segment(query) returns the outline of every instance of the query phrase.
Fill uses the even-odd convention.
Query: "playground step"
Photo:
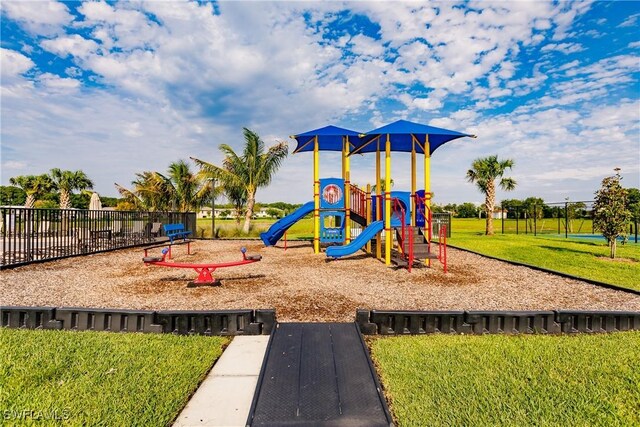
[[[275,330],[262,371],[247,425],[252,426],[384,426],[393,424],[365,346],[355,323],[280,323]]]
[[[363,217],[354,211],[352,209],[350,212],[350,218],[355,222],[361,225],[362,226],[366,226],[366,218]]]
[[[413,252],[415,258],[419,254],[427,254],[430,252],[429,249],[429,245],[425,243],[421,243],[417,244],[413,244]],[[409,245],[404,245],[402,248],[404,253],[408,255],[409,253]]]
[[[428,252],[414,252],[414,259],[418,260],[427,259],[438,259],[438,255]]]
[[[402,256],[398,254],[399,255],[396,255],[391,258],[391,262],[395,265],[401,267],[407,267],[408,265],[408,261]]]

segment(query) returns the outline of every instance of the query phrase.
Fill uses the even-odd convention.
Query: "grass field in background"
[[[235,220],[221,220],[216,218],[216,227],[218,238],[259,238],[260,233],[266,231],[278,219],[256,219],[251,221],[251,229],[248,234],[242,233],[241,229],[244,223],[243,219],[238,226]],[[306,239],[313,238],[313,221],[311,215],[308,215],[293,225],[287,232],[288,239]],[[211,238],[211,218],[197,219],[196,232],[198,238]]]
[[[178,414],[221,353],[228,338],[194,336],[190,337],[153,334],[27,330],[0,329],[0,408],[6,421],[12,420],[19,425],[28,424],[34,420],[18,418],[23,411],[66,418],[69,425],[168,425]],[[34,422],[40,425],[51,425],[41,420]]]
[[[383,338],[370,340],[372,355],[398,425],[404,426],[569,425],[640,425],[640,331],[597,335],[551,336],[455,336],[441,335]]]
[[[484,236],[484,220],[470,219],[452,219],[452,236],[449,240],[450,244],[500,258],[529,264],[632,289],[640,290],[640,245],[634,244],[618,245],[617,260],[609,260],[609,248],[604,240],[585,241],[561,238],[543,235],[503,234],[498,233],[492,236]]]

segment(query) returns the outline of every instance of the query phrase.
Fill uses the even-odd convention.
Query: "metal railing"
[[[442,213],[438,213],[434,212],[431,216],[432,235],[441,236],[441,229],[446,228],[446,237],[451,238],[451,213],[447,212]]]
[[[196,213],[116,211],[65,209],[45,209],[6,207],[0,207],[0,235],[2,239],[2,251],[0,259],[2,267],[22,265],[45,260],[53,260],[66,257],[107,251],[154,242],[163,236],[162,224],[183,223],[186,230],[194,232],[196,227]]]
[[[499,220],[502,234],[512,233],[519,234],[532,234],[536,236],[540,234],[561,236],[566,238],[600,234],[593,224],[593,201],[568,201],[553,203],[535,204],[526,206],[520,205],[503,204]],[[630,224],[628,232],[628,240],[638,243],[638,218],[633,218]]]
[[[367,199],[365,191],[364,191],[353,185],[350,185],[350,207],[351,211],[364,218],[368,217],[367,216],[366,211],[366,203]]]

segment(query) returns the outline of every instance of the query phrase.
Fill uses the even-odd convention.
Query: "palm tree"
[[[153,171],[144,171],[135,174],[136,178],[131,183],[133,188],[129,189],[117,183],[114,184],[120,194],[134,209],[144,211],[153,211],[165,209],[167,202],[166,197],[163,196],[161,188],[163,184],[162,179]]]
[[[247,195],[246,190],[243,186],[235,187],[231,185],[227,185],[223,187],[224,189],[224,193],[229,202],[230,202],[234,205],[236,224],[239,225],[240,223],[240,219],[242,215],[244,207],[247,201]]]
[[[497,156],[491,156],[484,158],[479,158],[473,161],[472,168],[467,171],[466,177],[468,181],[477,185],[481,192],[485,194],[486,218],[486,226],[485,235],[494,235],[493,224],[493,214],[495,203],[496,190],[495,187],[495,180],[500,178],[499,186],[504,190],[509,191],[514,189],[516,185],[516,181],[511,178],[504,178],[503,176],[507,168],[512,169],[514,161],[510,159],[499,161]]]
[[[280,142],[265,151],[265,144],[256,133],[247,128],[243,128],[245,143],[242,155],[236,154],[228,144],[222,144],[218,147],[225,155],[223,166],[219,167],[207,162],[198,159],[192,158],[201,168],[202,172],[210,177],[219,179],[224,187],[243,188],[246,192],[246,208],[243,232],[248,233],[255,203],[257,189],[268,185],[288,153],[288,143]]]
[[[85,173],[81,170],[74,171],[62,170],[58,168],[51,169],[51,176],[60,194],[60,201],[59,203],[60,209],[67,209],[71,207],[71,195],[74,190],[85,190],[93,188],[93,183]]]
[[[182,212],[195,211],[199,210],[202,205],[213,197],[212,190],[213,182],[206,177],[197,175],[192,172],[188,163],[182,160],[170,163],[167,176],[160,174],[158,175],[164,179],[166,188],[171,200],[172,209],[176,209]],[[217,194],[222,190],[216,189]]]
[[[9,179],[10,184],[21,188],[27,195],[24,206],[27,208],[33,208],[38,197],[54,189],[55,185],[50,176],[46,174],[40,175],[26,175],[13,177]]]
[[[385,192],[386,191],[385,186],[386,186],[386,182],[385,177],[381,177],[381,192]],[[376,185],[373,185],[371,188],[372,192],[376,192]],[[390,180],[391,187],[395,186],[394,185],[394,181],[392,177]]]
[[[138,210],[161,211],[177,210],[184,212],[198,210],[202,205],[213,197],[211,180],[204,179],[191,171],[188,163],[183,160],[179,160],[170,164],[166,175],[153,171],[144,171],[136,174],[136,179],[132,182],[133,188],[129,189],[115,183],[116,188],[121,195]],[[222,190],[216,189],[217,194]]]

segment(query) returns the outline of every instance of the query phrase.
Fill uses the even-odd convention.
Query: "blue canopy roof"
[[[475,138],[475,136],[454,131],[421,124],[399,119],[398,121],[370,131],[360,136],[360,140],[355,148],[351,150],[351,154],[371,152],[376,152],[378,148],[382,151],[385,149],[386,135],[390,136],[391,151],[400,152],[411,152],[414,146],[417,153],[423,154],[425,141],[427,134],[429,138],[430,155],[440,146],[452,140],[466,136]]]
[[[360,133],[358,132],[330,125],[325,127],[291,136],[291,138],[297,140],[297,146],[293,153],[309,151],[313,151],[314,147],[313,139],[318,136],[319,151],[342,151],[343,147],[343,136],[351,137],[349,142],[353,148],[358,142]]]

